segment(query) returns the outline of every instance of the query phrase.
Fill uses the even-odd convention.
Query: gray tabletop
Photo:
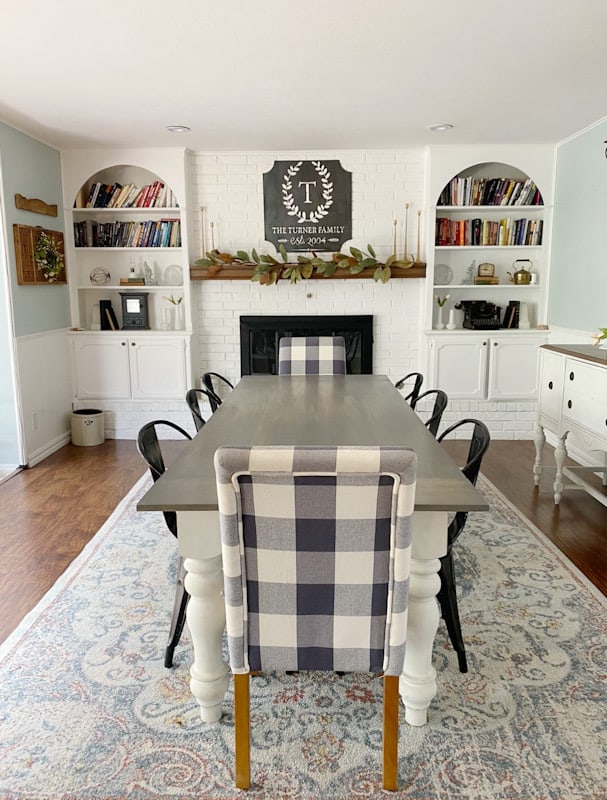
[[[217,509],[217,502],[213,456],[220,445],[404,445],[414,449],[419,457],[415,508],[419,511],[488,510],[488,504],[479,491],[469,483],[441,445],[437,442],[386,376],[372,375],[338,376],[280,376],[256,375],[243,378],[171,467],[140,500],[137,507],[139,511],[165,510],[190,511]]]

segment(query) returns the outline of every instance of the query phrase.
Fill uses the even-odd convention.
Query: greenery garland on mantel
[[[296,283],[302,279],[308,279],[315,275],[331,278],[338,270],[344,270],[355,276],[368,268],[375,267],[373,277],[376,282],[386,283],[391,277],[392,267],[406,269],[414,266],[415,262],[407,259],[399,259],[394,255],[390,256],[385,263],[379,263],[372,245],[367,245],[368,254],[355,247],[350,247],[350,256],[340,252],[332,254],[329,260],[322,259],[314,253],[310,256],[298,255],[296,263],[290,262],[284,245],[280,245],[279,252],[283,263],[268,254],[259,255],[254,247],[250,255],[245,251],[239,250],[235,255],[215,249],[206,253],[206,257],[193,262],[195,266],[207,268],[209,276],[215,274],[227,267],[248,267],[253,269],[251,280],[258,282],[262,285],[276,284],[281,279],[287,279],[292,283]]]

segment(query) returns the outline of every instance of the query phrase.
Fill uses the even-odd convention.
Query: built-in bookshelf
[[[192,380],[192,326],[187,239],[187,151],[94,151],[72,151],[64,155],[64,196],[68,205],[64,211],[69,230],[67,260],[73,328],[70,336],[76,399],[133,400],[183,397]]]
[[[428,274],[425,338],[428,376],[432,384],[443,388],[453,400],[465,399],[488,400],[533,399],[536,393],[537,347],[545,340],[547,268],[545,261],[545,242],[549,234],[549,222],[543,191],[551,185],[551,166],[547,156],[534,160],[527,152],[519,151],[527,165],[538,164],[539,177],[511,163],[488,159],[461,167],[462,153],[442,149],[431,168],[430,207]],[[461,165],[449,173],[449,167]]]

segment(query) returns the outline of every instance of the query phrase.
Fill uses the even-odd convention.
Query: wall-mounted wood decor
[[[54,217],[58,217],[58,208],[56,204],[48,204],[40,199],[32,198],[33,199],[26,198],[20,194],[15,194],[15,204],[16,208]]]
[[[64,255],[64,237],[61,231],[45,229],[39,226],[34,227],[24,225],[14,224],[13,228],[17,274],[17,283],[21,285],[67,284],[64,259],[62,269],[51,281],[46,278],[43,272],[37,268],[35,258],[36,243],[43,232],[53,239],[60,253]]]

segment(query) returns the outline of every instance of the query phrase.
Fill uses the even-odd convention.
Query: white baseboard
[[[57,437],[32,453],[29,457],[28,462],[28,466],[33,466],[41,461],[71,441],[71,436],[69,430],[63,434]]]

